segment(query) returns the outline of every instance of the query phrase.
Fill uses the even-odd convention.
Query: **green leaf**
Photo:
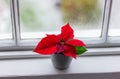
[[[76,54],[79,55],[80,55],[87,51],[88,50],[84,47],[80,46],[76,46],[75,48],[76,50]]]

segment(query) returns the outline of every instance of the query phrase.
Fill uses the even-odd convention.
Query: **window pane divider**
[[[105,0],[104,14],[103,19],[102,32],[102,38],[104,42],[104,45],[107,45],[108,38],[109,24],[111,11],[112,4],[112,0]]]
[[[18,14],[19,16],[18,9],[18,0],[11,0],[11,9],[12,23],[12,27],[13,25],[12,30],[13,38],[15,42],[16,46],[17,46],[20,40],[20,32],[19,19],[17,18],[19,18]]]

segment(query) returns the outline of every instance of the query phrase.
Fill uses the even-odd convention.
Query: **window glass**
[[[104,8],[104,4],[105,0],[19,0],[20,16],[20,23],[21,37],[22,39],[33,38],[38,38],[42,37],[47,33],[56,33],[56,34],[60,32],[60,27],[65,24],[69,22],[71,24],[75,31],[75,36],[78,37],[99,37],[101,36],[102,22]]]
[[[110,22],[109,35],[110,36],[120,36],[120,8],[119,10],[120,4],[120,0],[113,0],[112,8],[111,15],[110,19],[111,17]]]
[[[0,0],[0,39],[11,39],[12,37],[12,30],[11,21],[11,17],[10,14],[11,16],[10,11],[10,0]]]

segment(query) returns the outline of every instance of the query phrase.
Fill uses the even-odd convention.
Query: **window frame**
[[[13,40],[6,41],[5,39],[5,41],[1,43],[1,40],[0,42],[1,46],[0,44],[0,51],[15,50],[13,51],[22,50],[33,50],[35,46],[40,39],[38,37],[38,39],[22,40],[20,38],[20,22],[19,17],[20,19],[19,14],[19,0],[10,0],[11,15],[12,27]],[[113,0],[105,0],[104,11],[103,16],[102,29],[101,38],[90,38],[89,40],[86,38],[78,38],[81,39],[86,43],[88,48],[93,48],[91,49],[98,48],[103,48],[112,47],[116,47],[120,46],[120,43],[119,43],[115,41],[112,41],[115,40],[119,40],[115,38],[113,40],[111,38],[113,37],[108,37],[109,26],[110,18],[111,13],[112,5]],[[93,55],[96,53],[92,53],[91,51],[91,55]],[[117,51],[116,55],[118,53]],[[99,53],[100,55],[100,52]]]

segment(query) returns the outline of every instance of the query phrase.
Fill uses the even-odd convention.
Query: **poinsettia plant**
[[[34,52],[45,55],[60,54],[62,54],[66,56],[70,56],[74,58],[76,58],[77,55],[81,55],[82,54],[86,51],[87,51],[86,47],[84,46],[86,46],[84,42],[83,41],[78,39],[74,39],[74,32],[69,23],[65,24],[67,25],[62,26],[61,31],[61,33],[56,35],[57,34],[46,34],[46,37],[45,37],[40,41],[36,47],[35,46]]]

